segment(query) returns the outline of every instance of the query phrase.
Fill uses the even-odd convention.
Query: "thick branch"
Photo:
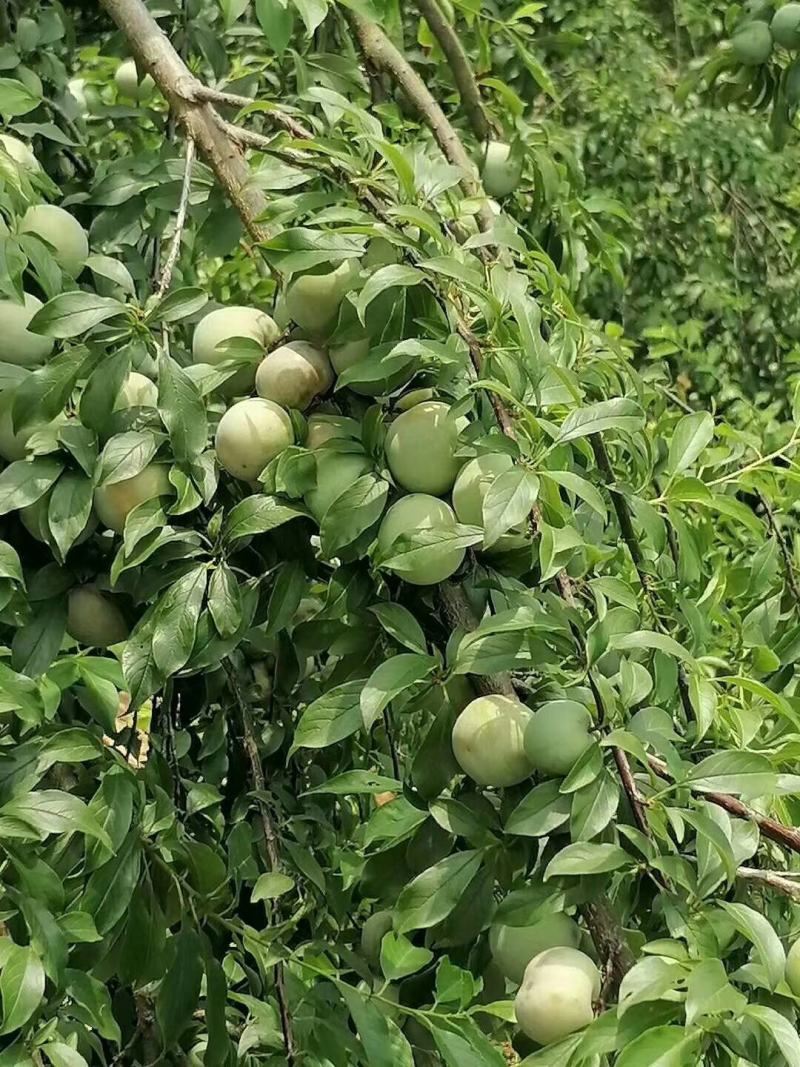
[[[473,73],[469,59],[453,26],[448,22],[436,0],[416,0],[416,5],[440,46],[447,60],[467,118],[478,141],[483,142],[489,138],[492,131],[482,102],[478,85]]]
[[[736,874],[739,879],[758,882],[786,895],[800,903],[800,882],[792,880],[780,872],[746,867],[738,867]]]
[[[100,0],[103,6],[122,32],[142,70],[149,72],[166,99],[173,114],[206,159],[255,240],[265,240],[266,232],[256,220],[264,213],[267,205],[262,192],[250,183],[250,173],[241,148],[221,128],[213,107],[196,95],[200,85],[158,25],[141,0]]]

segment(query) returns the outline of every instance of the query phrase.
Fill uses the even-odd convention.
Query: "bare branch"
[[[447,60],[467,118],[478,141],[485,142],[491,135],[492,131],[481,98],[479,88],[468,57],[455,30],[445,17],[436,0],[416,0],[417,7],[440,46]]]
[[[156,293],[159,298],[163,297],[170,285],[174,268],[178,258],[187,214],[189,197],[191,190],[191,181],[195,150],[194,139],[189,135],[186,140],[184,171],[181,193],[178,208],[175,219],[174,232],[167,258],[163,268]]]
[[[739,867],[736,873],[738,878],[751,881],[759,882],[788,896],[795,901],[800,903],[800,882],[790,880],[785,873],[746,867]]]

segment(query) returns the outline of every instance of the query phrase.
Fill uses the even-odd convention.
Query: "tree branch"
[[[480,143],[488,140],[492,132],[481,98],[479,88],[468,57],[455,30],[445,17],[436,0],[416,0],[416,5],[442,50],[448,62],[466,117],[475,136]]]
[[[736,873],[738,878],[752,881],[759,882],[788,896],[796,902],[800,902],[800,882],[793,881],[780,872],[746,867],[739,867]]]
[[[162,271],[156,293],[158,298],[163,297],[170,285],[173,271],[179,255],[182,238],[188,207],[188,203],[191,190],[191,181],[195,150],[194,139],[189,135],[186,140],[184,171],[181,193],[178,208],[175,219],[174,232],[167,258]]]

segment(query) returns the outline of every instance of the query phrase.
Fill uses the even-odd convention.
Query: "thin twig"
[[[786,576],[797,605],[800,606],[800,588],[795,570],[794,564],[783,534],[778,525],[771,505],[763,493],[757,493],[766,515],[768,525],[776,542],[784,561]]]
[[[467,54],[455,29],[445,17],[436,0],[416,0],[416,5],[442,50],[447,60],[466,116],[473,132],[479,142],[485,142],[491,135],[492,130],[481,99],[480,91]]]
[[[170,285],[174,268],[178,258],[186,219],[191,188],[192,171],[195,154],[195,143],[191,135],[187,135],[186,142],[183,179],[180,199],[175,219],[173,238],[169,250],[159,281],[156,294],[159,299],[163,297]]]
[[[738,878],[762,883],[790,897],[796,902],[800,902],[800,883],[790,880],[784,873],[747,867],[739,867],[736,872]]]

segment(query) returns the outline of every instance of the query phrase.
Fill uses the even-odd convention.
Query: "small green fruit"
[[[452,496],[453,506],[459,521],[468,525],[483,526],[483,501],[490,487],[498,477],[512,469],[514,465],[512,458],[504,452],[479,456],[469,461],[460,471],[453,487]],[[524,528],[501,536],[491,547],[496,550],[504,551],[518,547],[526,543]]]
[[[258,395],[286,408],[305,410],[316,397],[326,392],[333,385],[334,376],[329,360],[324,351],[305,341],[292,341],[270,352],[262,361],[257,369],[255,382]]]
[[[507,143],[499,141],[491,141],[487,144],[482,166],[482,179],[485,192],[491,197],[502,198],[513,192],[519,185],[522,175],[522,160],[518,158],[510,159],[511,149]]]
[[[384,557],[392,545],[403,535],[410,536],[420,530],[449,530],[456,526],[455,514],[445,502],[426,494],[412,494],[402,498],[390,507],[382,521],[378,535],[378,549]],[[445,548],[440,545],[431,545],[418,553],[416,560],[410,568],[403,568],[400,573],[405,582],[416,585],[430,585],[439,583],[452,575],[462,563],[465,553],[463,548]]]
[[[93,647],[106,648],[127,638],[129,633],[129,628],[124,617],[111,598],[92,586],[86,585],[71,590],[68,596],[67,633],[81,644]]]
[[[218,460],[221,466],[236,478],[247,481],[255,480],[270,460],[294,442],[294,434],[291,420],[285,410],[271,401],[263,398],[248,398],[233,404],[220,419],[215,438],[215,447]]]
[[[765,22],[753,21],[742,25],[735,32],[732,38],[732,46],[735,57],[744,65],[753,66],[763,64],[769,59],[773,45],[773,40],[769,25]]]
[[[34,234],[46,242],[52,248],[55,259],[64,272],[72,278],[77,278],[82,271],[89,252],[88,238],[84,229],[70,213],[56,205],[40,204],[29,207],[19,225],[20,232]]]
[[[462,463],[455,455],[460,431],[468,420],[451,418],[448,404],[436,401],[427,401],[419,404],[398,416],[389,427],[385,443],[385,452],[388,465],[398,485],[410,492],[437,495],[447,492],[453,485]]]
[[[118,533],[123,533],[128,514],[138,505],[155,497],[173,495],[175,491],[168,478],[168,467],[163,464],[154,463],[146,467],[136,475],[128,479],[98,487],[94,497],[94,507],[100,522],[108,528]]]
[[[263,358],[263,352],[279,337],[279,330],[272,318],[259,309],[245,306],[231,306],[214,310],[205,315],[195,327],[192,344],[192,358],[194,363],[217,365],[233,357],[222,349],[227,343],[239,338],[255,341],[263,351],[253,358],[252,366],[247,366],[238,371],[221,387],[220,392],[225,396],[236,396],[248,392],[253,388],[257,367]]]
[[[298,326],[316,336],[326,331],[332,324],[344,296],[354,281],[358,268],[351,260],[346,260],[333,270],[329,270],[323,273],[311,273],[302,275],[291,281],[286,291],[285,302],[286,312],[291,320]]]
[[[770,26],[772,37],[777,44],[789,50],[796,50],[800,48],[800,3],[790,2],[778,9],[773,16]]]
[[[514,927],[495,924],[490,928],[489,943],[493,958],[502,973],[511,981],[521,983],[528,965],[534,957],[551,948],[560,947],[577,948],[582,933],[573,919],[563,913],[556,913],[525,927]]]
[[[380,949],[383,938],[392,928],[392,912],[388,910],[379,910],[367,918],[362,927],[361,934],[361,947],[363,956],[371,966],[378,967],[380,962]]]
[[[369,469],[369,462],[363,453],[341,453],[328,449],[320,452],[316,457],[316,472],[317,480],[316,487],[305,494],[305,502],[314,517],[320,522],[331,505],[341,494]]]
[[[531,775],[533,767],[525,751],[524,736],[533,716],[529,709],[518,700],[498,694],[480,697],[472,701],[457,718],[452,735],[453,752],[461,769],[477,783],[484,786],[505,787],[517,784]]]
[[[581,755],[592,743],[591,731],[592,721],[588,711],[582,704],[572,700],[555,700],[542,705],[533,715],[525,735],[525,749],[528,757],[536,770],[547,775],[562,776],[567,774]]]
[[[158,399],[158,389],[155,383],[141,373],[133,371],[127,375],[117,396],[114,406],[114,410],[120,410],[135,407],[156,407]]]
[[[13,429],[12,412],[15,390],[5,390],[0,396],[0,456],[10,462],[23,459],[26,455],[28,442],[33,435],[53,424],[42,421],[35,421],[16,431]]]
[[[5,299],[0,300],[0,361],[24,367],[35,367],[43,363],[52,351],[54,343],[52,338],[33,333],[27,328],[32,318],[43,305],[37,297],[25,293],[23,303]]]
[[[800,938],[792,944],[787,955],[785,974],[786,980],[788,984],[795,996],[800,996]]]
[[[151,98],[156,87],[152,77],[148,73],[140,80],[134,59],[130,58],[123,61],[115,72],[114,79],[120,96],[136,102],[143,103]]]
[[[568,1035],[589,1025],[593,1019],[593,1004],[600,992],[600,973],[591,959],[577,949],[564,947],[549,949],[535,957],[527,966],[522,983],[514,1002],[516,1018],[521,1029],[532,1039],[545,1046],[560,1041]]]

